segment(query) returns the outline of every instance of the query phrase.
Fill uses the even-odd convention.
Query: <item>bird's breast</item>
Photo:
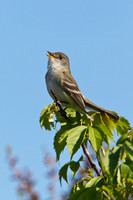
[[[55,100],[53,94],[52,96],[51,89],[52,91],[55,95],[57,98],[57,99],[61,101],[61,100],[65,101],[63,100],[67,100],[68,96],[65,91],[64,92],[61,86],[61,75],[58,70],[53,71],[52,69],[52,71],[48,71],[45,77],[47,88],[48,91],[53,100]]]

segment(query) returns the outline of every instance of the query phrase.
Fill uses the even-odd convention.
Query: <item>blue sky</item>
[[[46,189],[48,182],[44,178],[45,168],[43,165],[43,150],[47,149],[55,156],[53,148],[53,139],[55,132],[51,133],[41,129],[39,123],[39,116],[42,109],[48,104],[53,103],[46,90],[45,81],[44,77],[47,70],[47,60],[46,51],[48,50],[52,52],[61,51],[67,54],[70,60],[72,74],[78,83],[81,90],[88,99],[105,108],[116,111],[120,115],[126,117],[133,125],[133,82],[132,84],[133,74],[133,0],[104,1],[72,0],[63,1],[59,0],[55,1],[53,0],[49,1],[43,0],[35,1],[5,0],[0,2],[0,81],[1,100],[0,131],[1,136],[0,153],[0,174],[1,178],[0,187],[2,189],[0,193],[1,199],[10,199],[17,200],[16,189],[16,184],[11,181],[11,174],[6,162],[6,158],[5,149],[7,145],[11,146],[15,155],[19,157],[19,166],[31,168],[29,169],[34,172],[34,177],[38,182],[36,187],[43,198],[41,199],[46,199],[47,195]]]

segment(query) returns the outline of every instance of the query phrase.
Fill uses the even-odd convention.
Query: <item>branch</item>
[[[87,158],[92,168],[93,168],[99,177],[101,174],[94,162],[86,147],[84,143],[82,145],[83,151]]]

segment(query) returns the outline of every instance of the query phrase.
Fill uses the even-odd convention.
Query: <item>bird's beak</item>
[[[51,53],[50,51],[46,51],[49,53],[47,54],[46,55],[50,58],[55,58],[54,53]]]

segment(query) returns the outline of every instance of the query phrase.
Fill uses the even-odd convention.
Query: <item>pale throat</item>
[[[48,64],[48,70],[55,70],[53,71],[63,69],[64,67],[60,61],[56,59],[49,59]]]

